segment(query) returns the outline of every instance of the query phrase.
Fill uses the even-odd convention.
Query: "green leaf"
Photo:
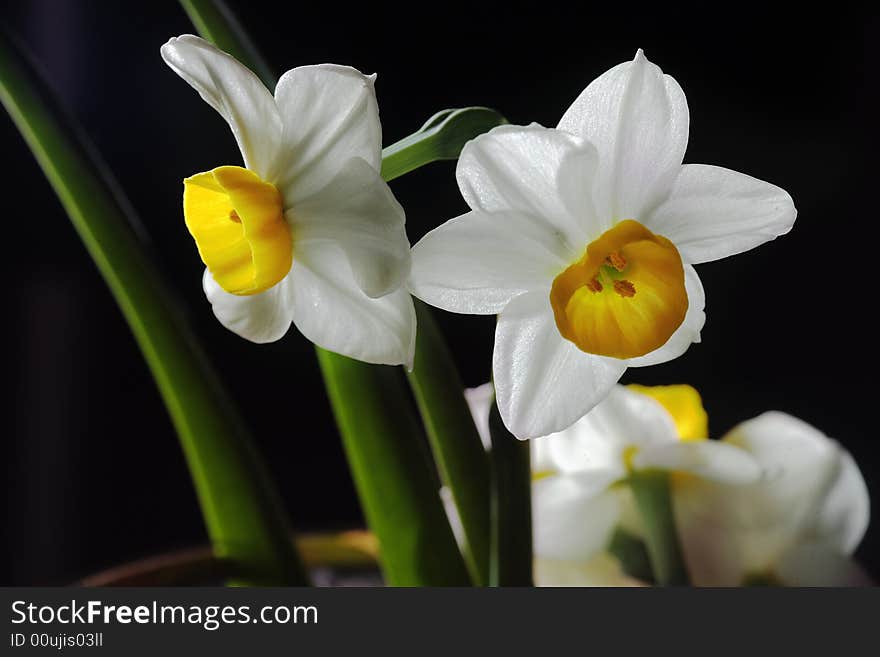
[[[528,441],[520,441],[510,434],[504,425],[495,403],[493,402],[490,415],[492,494],[491,510],[492,516],[492,539],[490,581],[491,586],[533,586],[533,565],[531,503],[531,479],[529,445]]]
[[[428,307],[417,300],[418,332],[414,368],[409,374],[409,380],[420,411],[442,480],[450,491],[461,521],[465,542],[465,556],[473,581],[479,585],[487,585],[489,578],[490,519],[490,485],[489,462],[464,396],[461,380],[448,349]]]
[[[628,480],[645,529],[645,542],[656,584],[663,586],[686,586],[689,580],[676,527],[670,489],[669,473],[664,471],[647,470],[632,473]]]
[[[369,365],[320,349],[318,357],[357,488],[369,525],[378,538],[380,545],[380,560],[387,583],[394,586],[412,586],[469,585],[470,579],[438,494],[439,483],[431,467],[422,429],[408,399],[401,368]]]
[[[653,575],[649,557],[644,541],[628,531],[618,527],[613,533],[607,550],[619,560],[622,568],[629,575],[647,583],[653,583]]]
[[[463,147],[467,142],[499,125],[506,124],[506,119],[497,111],[482,107],[443,110],[434,115],[415,133],[384,149],[381,173],[387,182],[431,162],[457,159]]]
[[[225,3],[208,0],[180,0],[181,5],[200,35],[250,68],[266,85],[270,90],[274,89],[275,79],[271,69],[260,55],[258,50]]]
[[[35,156],[120,307],[149,366],[179,436],[189,466],[216,556],[227,561],[246,583],[307,584],[301,563],[291,542],[286,517],[263,464],[228,395],[221,388],[196,339],[176,309],[175,302],[131,228],[130,209],[106,168],[69,117],[65,116],[21,51],[0,32],[0,98]]]

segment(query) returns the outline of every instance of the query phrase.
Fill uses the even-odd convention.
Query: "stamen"
[[[229,215],[229,219],[234,222],[237,223],[241,224],[241,219],[237,212],[234,209],[230,211]]]
[[[682,323],[688,308],[688,298],[684,283],[684,267],[675,245],[663,236],[656,235],[634,220],[623,220],[588,244],[582,257],[571,264],[555,278],[549,295],[556,325],[562,338],[571,341],[583,352],[620,359],[630,359],[645,355],[661,347]]]
[[[626,268],[627,264],[626,260],[619,252],[615,251],[608,255],[605,260],[605,264],[609,265],[618,271],[621,272]]]
[[[614,280],[614,291],[622,297],[631,297],[635,296],[636,291],[633,283],[627,280]]]

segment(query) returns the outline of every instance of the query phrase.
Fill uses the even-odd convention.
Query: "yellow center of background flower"
[[[623,220],[588,245],[582,258],[554,278],[550,298],[557,326],[562,336],[587,353],[626,359],[642,356],[662,346],[683,322],[688,306],[682,261],[674,244],[666,238],[656,235],[635,220]]]
[[[629,384],[627,388],[650,397],[662,405],[669,413],[674,421],[679,438],[684,441],[703,440],[709,438],[708,427],[708,416],[702,404],[701,396],[697,390],[688,384],[678,384],[655,386],[645,386],[637,384]]]
[[[252,171],[236,166],[223,166],[210,171],[197,174],[184,180],[184,214],[187,227],[196,242],[200,256],[218,284],[226,291],[238,295],[250,295],[264,291],[281,281],[291,269],[293,254],[293,243],[290,228],[284,217],[281,195],[273,184],[264,181]]]

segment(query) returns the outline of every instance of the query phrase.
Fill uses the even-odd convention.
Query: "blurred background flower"
[[[741,486],[699,477],[682,477],[675,482],[674,491],[676,516],[687,562],[694,584],[708,586],[733,586],[745,583],[802,586],[846,586],[871,584],[869,577],[852,558],[870,523],[870,501],[864,479],[852,456],[835,441],[801,420],[780,412],[768,412],[735,426],[720,442],[751,454],[763,472],[759,480]]]
[[[777,585],[799,586],[848,586],[872,584],[866,572],[851,558],[869,526],[870,502],[865,482],[851,455],[836,442],[801,420],[781,412],[768,412],[738,425],[720,440],[709,440],[707,418],[696,389],[686,385],[617,387],[587,415],[564,431],[531,440],[532,506],[536,584],[554,586],[628,586],[644,584],[645,564],[631,559],[646,536],[645,523],[631,486],[632,478],[645,471],[670,473],[674,511],[680,540],[692,584],[700,586]],[[487,449],[492,385],[466,390],[466,397]]]

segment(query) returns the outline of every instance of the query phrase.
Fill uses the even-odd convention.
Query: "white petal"
[[[617,559],[607,552],[601,552],[587,561],[572,561],[536,558],[533,565],[535,585],[540,586],[563,587],[629,587],[646,586],[644,582],[628,576]]]
[[[688,309],[682,323],[663,346],[643,356],[627,360],[627,366],[638,367],[654,365],[670,361],[684,354],[692,343],[699,343],[701,339],[701,331],[705,323],[705,292],[698,274],[692,266],[684,262],[685,286],[688,297]]]
[[[700,573],[704,584],[736,585],[742,577],[773,574],[784,556],[801,544],[814,540],[819,515],[839,473],[839,449],[835,443],[807,424],[783,413],[770,412],[736,426],[724,439],[725,443],[747,450],[762,468],[762,478],[752,485],[734,486],[696,479],[676,483],[675,492],[676,515],[689,567],[692,572]]]
[[[439,490],[439,496],[445,511],[455,540],[460,550],[465,551],[468,545],[466,536],[459,512],[456,505],[452,491],[448,486],[441,486]]]
[[[622,531],[629,533],[631,536],[644,540],[646,534],[644,526],[644,519],[635,501],[631,487],[627,486],[615,488],[617,493],[620,506],[620,516],[617,527]]]
[[[558,234],[538,218],[516,212],[490,213],[472,211],[449,221],[425,235],[413,248],[413,261],[410,285],[413,294],[430,304],[448,311],[471,314],[497,314],[516,296],[528,291],[543,291],[548,297],[553,278],[569,264],[560,253]]]
[[[797,214],[791,197],[785,190],[747,175],[716,166],[689,164],[683,166],[675,180],[669,197],[646,218],[645,224],[652,230],[668,238],[675,243],[685,261],[692,263],[712,261],[746,251],[786,233],[792,228]]]
[[[479,434],[482,444],[487,451],[491,448],[491,438],[489,426],[489,419],[491,411],[491,406],[494,401],[495,395],[493,385],[489,382],[475,388],[468,388],[464,390],[464,395]]]
[[[594,202],[599,215],[614,220],[633,219],[642,221],[644,215],[665,197],[681,163],[687,145],[689,117],[686,99],[678,83],[645,58],[640,49],[634,60],[614,67],[592,82],[580,95],[562,117],[558,128],[587,139],[595,145],[599,154],[599,167],[596,180]]]
[[[607,547],[618,518],[619,510],[617,497],[609,487],[617,477],[617,473],[604,473],[597,471],[586,475],[562,475],[545,477],[534,482],[532,488],[532,518],[535,557],[571,560],[587,560],[602,551]]]
[[[381,165],[381,127],[378,115],[378,107],[373,84],[376,76],[366,76],[351,67],[326,64],[299,67],[286,72],[280,79],[276,87],[275,98],[284,128],[283,141],[285,153],[290,153],[291,161],[279,179],[278,185],[286,200],[305,197],[324,187],[336,174],[343,163],[354,157],[360,157],[378,172]]]
[[[560,250],[568,263],[581,256],[587,244],[610,227],[610,223],[600,223],[596,218],[589,191],[596,167],[596,151],[592,144],[566,133],[533,124],[529,126],[499,126],[466,144],[458,160],[456,175],[461,192],[471,209],[491,213],[520,213],[536,218],[560,245]]]
[[[739,586],[747,572],[748,542],[748,524],[738,516],[739,506],[734,499],[738,487],[725,485],[693,477],[673,479],[673,494],[675,518],[687,568],[693,584],[697,586]],[[766,569],[776,561],[781,552],[778,548],[771,554],[762,558],[758,564],[761,569]]]
[[[819,542],[812,542],[799,545],[784,556],[774,572],[787,586],[813,587],[842,586],[872,586],[873,583],[867,573],[850,557],[835,550],[833,546]]]
[[[804,539],[837,475],[839,454],[837,446],[822,433],[801,420],[780,412],[769,412],[736,426],[724,439],[725,442],[747,449],[757,460],[764,470],[763,480],[754,486],[744,487],[737,497],[737,512],[742,524],[752,528],[746,547],[749,552],[747,563],[759,562],[777,550],[782,554]]]
[[[292,226],[297,251],[310,249],[313,243],[335,243],[345,252],[358,285],[370,298],[382,296],[400,287],[409,274],[411,258],[409,244],[405,229],[405,212],[376,170],[361,157],[354,157],[345,162],[338,162],[339,171],[322,189],[303,199],[296,199],[286,215]]]
[[[533,477],[546,476],[550,474],[561,474],[555,459],[553,446],[558,441],[553,437],[561,435],[557,433],[547,436],[535,437],[529,441],[530,455],[530,466]]]
[[[655,444],[678,443],[678,433],[672,415],[658,402],[649,396],[617,384],[585,419],[594,424],[594,432],[603,434],[622,448],[629,446],[637,446],[641,448]]]
[[[773,524],[780,518],[799,519],[799,524],[806,522],[816,513],[837,477],[839,461],[839,449],[836,444],[819,431],[803,421],[781,412],[767,412],[737,426],[723,438],[724,442],[746,449],[756,458],[764,473],[761,483],[748,489],[759,508],[760,514],[768,524]]]
[[[604,427],[596,416],[596,412],[603,404],[598,407],[566,429],[549,435],[535,438],[530,441],[532,470],[535,474],[558,473],[573,473],[597,470],[607,471],[616,470],[620,479],[626,475],[622,454],[625,447],[616,440],[616,436],[603,431]]]
[[[290,276],[293,298],[293,321],[299,330],[310,340],[321,347],[364,362],[393,365],[404,364],[411,368],[415,345],[416,319],[411,297],[403,288],[378,299],[369,298],[359,287],[352,275],[350,267],[342,251],[333,244],[313,244],[309,250],[296,254]]]
[[[616,384],[598,405],[571,426],[559,432],[533,440],[533,456],[543,471],[572,473],[596,470],[617,472],[622,479],[626,473],[624,454],[628,447],[678,443],[677,431],[671,416],[656,400]]]
[[[175,72],[197,90],[203,99],[222,115],[232,129],[247,168],[265,179],[272,179],[281,142],[282,125],[273,97],[256,75],[232,57],[200,38],[190,35],[170,39],[161,49],[162,58]]]
[[[632,462],[634,469],[658,469],[676,472],[684,472],[720,482],[732,484],[746,484],[756,482],[760,477],[762,472],[756,460],[746,451],[732,445],[713,440],[679,441],[669,443],[656,443],[645,446],[636,453]]]
[[[291,297],[289,276],[271,288],[259,294],[244,296],[233,295],[225,291],[217,284],[206,268],[203,278],[203,288],[217,318],[229,330],[244,338],[257,343],[266,343],[278,340],[287,332],[292,321],[293,305]]]
[[[861,541],[867,529],[870,517],[870,499],[865,481],[858,467],[850,454],[840,447],[836,477],[820,505],[816,519],[809,532],[820,540],[832,546],[842,554],[849,555],[853,553]]]
[[[522,439],[546,435],[567,427],[591,410],[609,392],[625,370],[625,361],[583,353],[570,341],[562,338],[556,326],[548,296],[540,293],[526,293],[510,302],[500,316],[496,327],[493,367],[497,404],[504,423],[515,436]]]

